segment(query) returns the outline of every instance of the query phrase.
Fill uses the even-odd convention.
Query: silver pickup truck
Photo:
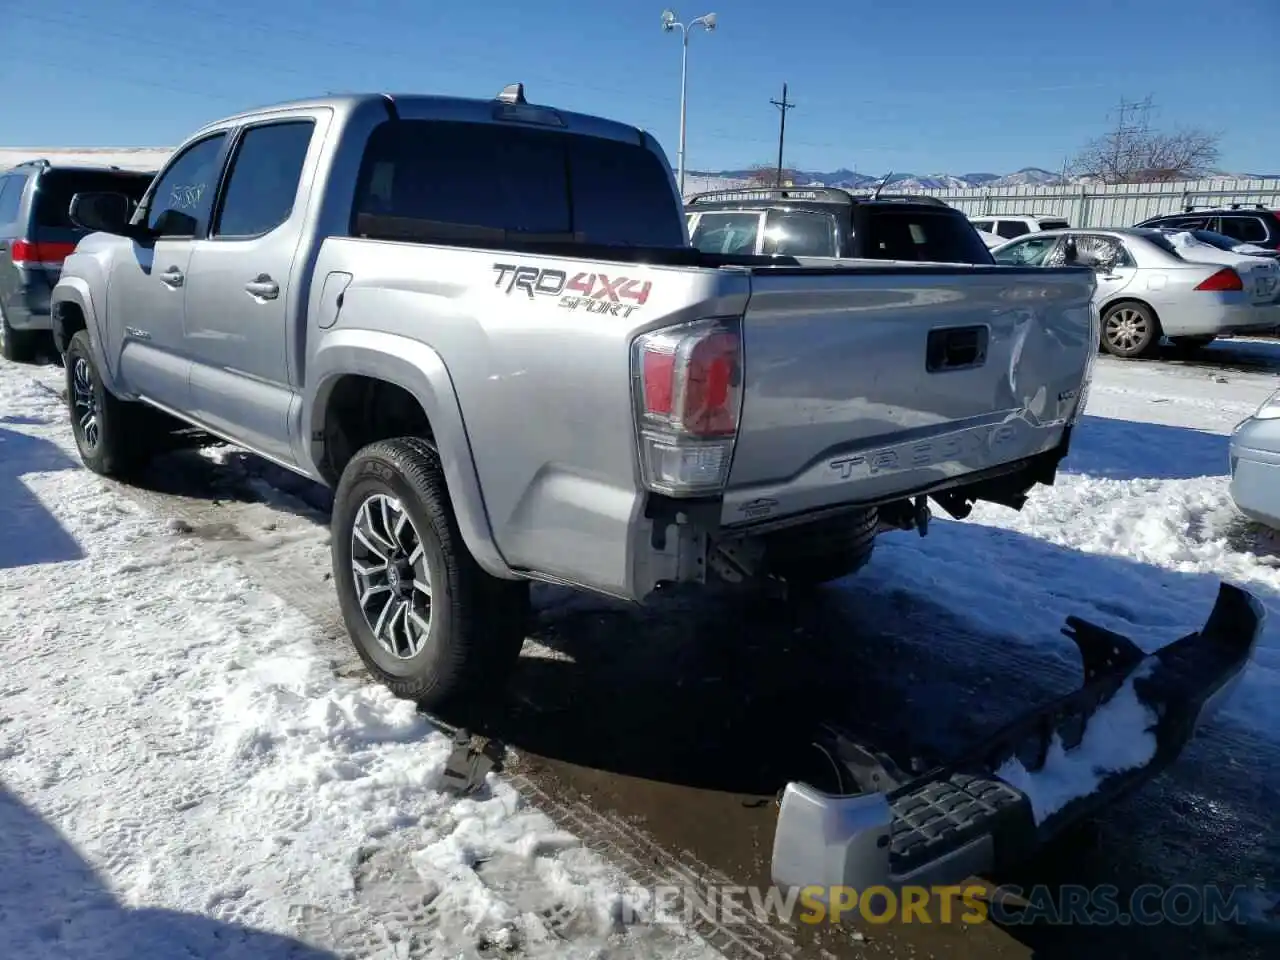
[[[179,146],[135,209],[119,194],[79,194],[70,205],[75,223],[97,231],[79,242],[52,294],[55,341],[64,354],[74,435],[85,464],[101,474],[126,475],[158,450],[174,427],[192,425],[333,488],[332,559],[337,595],[353,642],[372,673],[396,693],[438,710],[488,687],[517,660],[529,615],[529,581],[568,585],[639,603],[663,586],[718,581],[806,586],[845,576],[866,562],[881,529],[926,529],[929,499],[959,518],[979,499],[1019,508],[1035,483],[1052,483],[1082,408],[1099,337],[1088,270],[706,255],[692,247],[669,163],[652,135],[623,124],[530,104],[517,84],[492,100],[368,94],[285,104],[212,122]]]

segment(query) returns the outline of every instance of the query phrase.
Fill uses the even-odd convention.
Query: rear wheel
[[[375,677],[399,697],[416,701],[430,712],[460,707],[501,686],[518,659],[530,611],[528,582],[493,578],[478,565],[465,546],[452,509],[438,452],[427,442],[415,437],[376,442],[358,451],[344,469],[334,497],[331,544],[333,571],[344,622],[363,662]]]
[[[0,309],[0,354],[6,361],[27,363],[34,360],[38,345],[38,332],[16,330],[11,327],[3,311]]]
[[[1120,358],[1136,358],[1150,356],[1157,349],[1161,336],[1159,323],[1153,311],[1144,304],[1130,301],[1114,304],[1107,308],[1102,317],[1102,347],[1109,353]]]
[[[870,508],[826,523],[809,525],[796,529],[784,530],[768,537],[766,544],[766,561],[769,571],[796,587],[812,587],[851,575],[866,565],[872,555],[879,519],[877,510]]]

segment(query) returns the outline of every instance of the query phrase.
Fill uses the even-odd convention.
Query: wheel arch
[[[449,372],[442,358],[429,345],[397,335],[364,330],[339,330],[328,334],[311,359],[308,378],[312,386],[303,406],[303,451],[314,474],[333,487],[351,455],[361,446],[395,435],[416,435],[432,442],[439,454],[450,500],[465,545],[486,573],[506,579],[516,578],[495,542],[464,419]]]

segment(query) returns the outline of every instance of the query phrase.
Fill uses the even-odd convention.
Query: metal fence
[[[1280,211],[1280,179],[1229,180],[1219,179],[1144,184],[1040,186],[902,191],[936,197],[972,216],[1003,214],[1034,214],[1065,217],[1074,227],[1110,227],[1129,226],[1156,215],[1181,211],[1188,205],[1202,206],[1261,205]],[[686,177],[686,195],[703,190],[726,189],[746,184],[719,178]]]

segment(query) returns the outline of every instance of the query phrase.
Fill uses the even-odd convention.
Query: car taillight
[[[1224,267],[1197,285],[1195,289],[1199,291],[1218,292],[1243,291],[1244,287],[1243,281],[1237,272],[1229,267]]]
[[[30,241],[22,239],[11,242],[11,258],[17,267],[35,267],[47,265],[59,265],[75,251],[76,243],[69,243]]]
[[[633,385],[643,479],[647,489],[673,496],[693,496],[719,492],[726,483],[738,430],[742,401],[743,358],[740,321],[736,318],[712,318],[659,330],[639,336],[633,344]]]

